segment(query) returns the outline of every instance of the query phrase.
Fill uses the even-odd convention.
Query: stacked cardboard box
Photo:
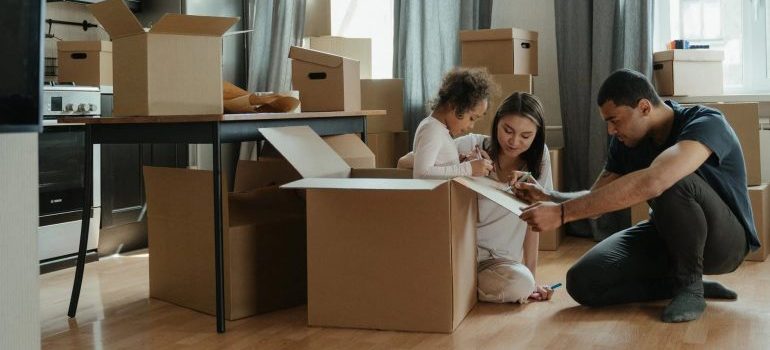
[[[676,50],[669,50],[653,53],[653,82],[660,96],[714,96],[723,94],[723,71],[722,62],[724,58],[724,51],[695,49],[690,50],[678,49]]]
[[[564,226],[563,226],[555,230],[539,233],[539,250],[550,251],[557,250],[565,236],[566,230]],[[549,153],[551,164],[551,168],[554,190],[560,191],[563,190],[562,185],[562,177],[563,161],[562,148],[549,149]]]

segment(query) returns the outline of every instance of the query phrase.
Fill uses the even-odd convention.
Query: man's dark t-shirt
[[[605,169],[610,172],[623,175],[648,167],[661,152],[680,141],[691,140],[700,142],[711,150],[712,154],[695,172],[709,184],[735,214],[745,229],[745,233],[752,251],[760,247],[748,197],[746,175],[743,156],[737,136],[724,117],[719,111],[701,105],[685,108],[672,101],[664,102],[674,110],[674,121],[668,138],[663,145],[658,146],[649,139],[644,140],[634,148],[627,147],[614,137],[611,138],[608,159]]]

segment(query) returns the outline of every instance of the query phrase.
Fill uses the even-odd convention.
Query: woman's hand
[[[478,159],[470,162],[472,169],[472,176],[487,176],[493,170],[493,166],[491,161],[487,159]]]
[[[529,297],[530,300],[537,301],[546,301],[551,299],[554,292],[549,286],[545,285],[536,286],[535,290]]]
[[[516,181],[515,177],[510,182],[512,191],[515,196],[520,199],[528,203],[551,201],[551,197],[547,192],[541,185],[537,183],[523,182]]]

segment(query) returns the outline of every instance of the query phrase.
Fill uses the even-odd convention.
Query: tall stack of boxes
[[[704,103],[705,106],[719,110],[723,114],[738,137],[744,157],[749,198],[757,232],[762,248],[749,254],[746,259],[752,261],[765,261],[770,251],[770,190],[767,183],[763,181],[761,165],[761,131],[758,103],[751,102],[747,103]],[[723,91],[722,64],[723,54],[720,50],[671,50],[654,53],[654,82],[657,90],[661,97],[675,99],[679,96],[720,96]],[[649,219],[649,208],[646,202],[631,207],[632,224]]]
[[[515,28],[502,28],[498,29],[460,31],[461,49],[461,67],[484,67],[491,74],[493,79],[500,87],[500,94],[490,99],[486,116],[475,123],[472,133],[492,135],[493,122],[495,113],[505,98],[514,92],[533,92],[533,76],[538,75],[538,32]],[[540,233],[540,250],[557,250],[565,233],[564,227],[556,230]],[[561,149],[555,149],[550,151],[552,171],[555,189],[560,190],[561,176]]]
[[[403,79],[372,79],[372,50],[370,38],[352,38],[331,36],[328,1],[312,1],[314,7],[319,7],[319,13],[309,17],[306,32],[306,41],[309,49],[357,61],[359,66],[358,86],[352,89],[360,90],[359,109],[368,110],[385,110],[387,114],[367,117],[367,145],[374,154],[377,168],[394,168],[399,158],[408,152],[409,140],[408,132],[404,130],[403,109]],[[296,80],[306,78],[293,78],[295,88],[299,90],[304,112],[316,110],[311,100],[311,109],[307,108],[306,100],[318,98],[328,102],[330,98],[326,90],[310,91]],[[355,84],[352,79],[345,81],[346,86]],[[320,78],[313,79],[316,84],[321,84]],[[292,75],[304,73],[294,70]],[[334,109],[322,108],[327,111]],[[334,84],[334,80],[327,83]]]

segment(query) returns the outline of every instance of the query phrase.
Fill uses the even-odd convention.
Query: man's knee
[[[697,174],[693,173],[686,176],[675,183],[652,200],[653,204],[653,207],[657,205],[664,205],[673,199],[692,198],[695,196],[697,189],[698,183],[703,181]]]
[[[566,276],[566,289],[569,295],[578,303],[585,306],[601,306],[600,296],[596,287],[597,286],[596,275],[600,270],[593,267],[581,261],[579,261],[569,269]]]

